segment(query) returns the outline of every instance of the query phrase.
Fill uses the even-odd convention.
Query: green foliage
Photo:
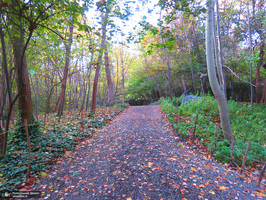
[[[177,108],[175,107],[174,106],[174,105],[170,98],[168,97],[166,97],[163,101],[162,97],[159,101],[160,105],[161,103],[162,111],[164,112],[169,116],[167,117],[171,117],[171,118],[175,116],[173,115],[177,112]]]
[[[150,105],[159,105],[159,103],[160,102],[156,101],[149,104]]]
[[[196,132],[196,136],[202,143],[205,146],[213,152],[216,159],[226,163],[228,162],[231,154],[231,143],[223,139],[223,135],[221,130],[219,127],[219,112],[216,100],[210,96],[204,96],[197,102],[193,101],[184,103],[180,105],[182,98],[173,98],[172,102],[168,97],[164,101],[160,98],[159,102],[163,111],[167,114],[169,121],[174,123],[174,126],[184,138],[190,136],[194,127],[196,114],[198,114]],[[228,101],[228,106],[232,128],[235,138],[233,154],[234,160],[238,165],[242,164],[243,159],[247,146],[247,141],[251,141],[247,159],[246,161],[246,165],[250,165],[255,164],[254,159],[262,161],[266,159],[266,151],[264,146],[266,139],[265,133],[266,131],[266,109],[264,104],[255,104],[253,107],[238,103],[233,100]],[[176,106],[177,100],[179,105],[179,110],[178,115],[182,117],[178,121],[174,119],[177,110]],[[217,135],[217,146],[215,149],[215,131],[218,124]]]
[[[266,156],[266,149],[261,146],[257,144],[252,144],[251,142],[247,156],[246,163],[244,164],[248,165],[252,165],[253,163],[253,159],[260,160],[265,160]],[[225,163],[228,163],[230,159],[231,154],[231,150],[230,141],[221,141],[217,143],[217,149],[214,155],[216,159],[221,161]],[[235,162],[240,166],[242,165],[243,159],[243,155],[245,155],[246,150],[248,143],[249,142],[244,142],[241,140],[235,140],[234,142],[233,157]]]
[[[115,109],[118,108],[126,108],[130,106],[128,103],[118,103],[113,106]]]
[[[15,126],[21,128],[16,129],[12,134],[9,134],[9,136],[8,140],[11,146],[16,148],[16,147],[21,145],[22,144],[26,144],[27,142],[26,131],[23,120],[21,116],[21,111],[19,111],[19,118],[16,123]],[[39,141],[39,136],[41,133],[40,128],[39,121],[34,120],[34,122],[33,123],[28,125],[28,130],[30,138],[31,141],[34,142],[34,143]]]

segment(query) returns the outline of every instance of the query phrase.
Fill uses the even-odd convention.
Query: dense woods
[[[258,104],[265,111],[266,95],[266,58],[265,54],[266,4],[264,0],[245,1],[241,0],[208,0],[206,4],[198,0],[173,0],[150,2],[145,0],[135,1],[104,0],[94,1],[84,0],[42,1],[0,0],[0,34],[1,40],[0,63],[0,155],[11,154],[14,143],[8,141],[12,138],[18,138],[25,133],[24,127],[26,121],[29,126],[29,136],[37,138],[43,135],[44,121],[47,122],[53,116],[53,123],[62,121],[71,113],[78,115],[85,112],[87,116],[93,115],[98,107],[125,105],[134,101],[154,102],[163,97],[168,97],[176,104],[173,100],[189,90],[192,95],[212,95],[218,102],[221,126],[223,133],[223,139],[231,140],[233,136],[228,110],[227,100],[249,103],[251,107]],[[253,142],[265,143],[265,135],[260,135],[265,129],[265,124],[260,129],[259,139]],[[141,21],[133,23],[135,18]],[[265,119],[261,119],[261,123],[265,123]],[[28,141],[25,134],[24,142]]]

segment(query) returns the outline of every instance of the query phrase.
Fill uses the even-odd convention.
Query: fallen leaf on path
[[[191,171],[196,172],[198,171],[194,168],[192,167],[191,167]]]
[[[221,186],[218,188],[223,191],[226,191],[225,187]]]

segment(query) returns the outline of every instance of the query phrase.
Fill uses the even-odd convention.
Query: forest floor
[[[110,123],[102,129],[101,129],[90,139],[81,142],[73,152],[62,159],[59,164],[52,167],[45,178],[43,178],[33,185],[31,190],[38,190],[42,192],[42,199],[69,199],[73,200],[88,199],[199,199],[263,199],[265,196],[265,188],[256,186],[256,182],[216,162],[205,157],[197,152],[193,152],[187,144],[180,141],[173,131],[165,115],[161,111],[160,106],[141,106],[137,107],[130,107],[120,114]]]

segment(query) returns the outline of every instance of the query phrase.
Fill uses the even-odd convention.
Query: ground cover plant
[[[68,113],[61,118],[59,123],[56,114],[49,114],[46,118],[42,115],[39,122],[28,127],[32,134],[30,135],[31,149],[31,164],[30,177],[27,181],[32,181],[36,180],[38,176],[47,176],[46,172],[50,165],[54,163],[59,162],[58,158],[64,155],[67,156],[71,155],[70,150],[74,148],[76,144],[83,139],[92,137],[93,134],[97,129],[102,127],[118,114],[123,111],[124,107],[116,106],[112,107],[98,107],[95,113],[85,112],[83,114],[83,121],[79,112],[74,112]],[[26,171],[27,173],[28,155],[28,151],[25,127],[14,129],[9,136],[9,143],[7,153],[6,155],[1,157],[0,162],[0,192],[13,189],[27,182]],[[21,123],[18,120],[17,124]],[[18,127],[15,124],[14,127]]]
[[[224,139],[220,127],[219,113],[217,104],[214,98],[210,96],[204,96],[197,102],[193,101],[184,103],[181,105],[182,98],[174,98],[172,102],[170,98],[162,99],[159,101],[163,111],[168,115],[168,119],[183,137],[192,137],[195,125],[195,119],[197,115],[197,125],[195,131],[195,135],[200,142],[202,144],[214,155],[216,159],[225,163],[228,163],[230,159],[231,149],[231,142]],[[266,107],[262,104],[255,104],[252,109],[251,106],[243,103],[239,103],[231,100],[228,101],[228,105],[232,128],[235,138],[233,154],[235,164],[240,165],[242,164],[243,158],[249,141],[251,142],[247,157],[246,164],[252,167],[260,167],[263,162],[266,158],[266,153],[265,144],[266,138],[265,134],[266,130]],[[217,126],[217,136],[215,136],[216,128]]]

